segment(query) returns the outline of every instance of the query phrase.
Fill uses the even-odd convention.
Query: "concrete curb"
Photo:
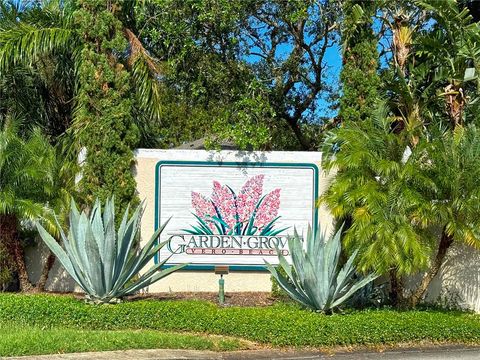
[[[445,359],[452,360],[463,359],[467,360],[474,359],[480,359],[480,347],[456,346],[439,346],[431,348],[417,348],[390,350],[384,352],[368,351],[327,353],[319,351],[271,350],[249,350],[226,352],[219,352],[196,350],[182,350],[160,349],[113,351],[46,355],[11,357],[6,357],[1,359],[16,360],[84,360],[88,359],[95,360],[214,360],[295,360],[331,359],[346,360],[393,359],[397,360],[412,359],[433,359],[437,360]]]

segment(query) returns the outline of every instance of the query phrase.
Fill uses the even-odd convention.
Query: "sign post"
[[[220,275],[219,284],[219,303],[220,305],[224,305],[225,299],[224,286],[224,282],[223,275],[229,274],[229,270],[228,266],[216,266],[215,269],[215,274]]]

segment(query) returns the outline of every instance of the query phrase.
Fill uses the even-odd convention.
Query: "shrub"
[[[466,343],[480,343],[480,315],[458,312],[450,312],[435,310],[396,311],[392,310],[366,310],[328,316],[299,308],[296,304],[280,304],[269,307],[257,308],[219,308],[213,304],[200,301],[168,301],[146,300],[127,302],[115,305],[102,305],[90,306],[68,296],[0,294],[0,321],[39,326],[49,328],[59,327],[104,330],[139,329],[152,329],[166,331],[188,331],[235,336],[258,342],[281,346],[306,346],[367,345],[422,341]]]

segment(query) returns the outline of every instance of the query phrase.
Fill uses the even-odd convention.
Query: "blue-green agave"
[[[89,215],[84,212],[80,213],[75,203],[72,201],[69,219],[70,229],[68,236],[62,231],[61,236],[64,248],[38,223],[36,225],[40,235],[44,242],[55,255],[65,269],[85,292],[87,301],[98,303],[118,302],[123,297],[134,293],[141,289],[154,283],[186,265],[182,264],[161,270],[168,258],[153,266],[141,275],[139,273],[167,242],[158,243],[158,238],[167,223],[161,226],[142,249],[136,252],[137,233],[141,216],[141,205],[136,209],[130,218],[128,207],[116,233],[115,228],[114,205],[113,198],[106,201],[103,217],[100,202],[97,200]]]
[[[341,269],[339,267],[339,261],[341,249],[341,229],[327,240],[319,225],[314,232],[309,226],[306,241],[295,230],[293,236],[289,237],[288,245],[292,261],[291,266],[278,249],[279,267],[283,270],[283,274],[266,261],[266,266],[279,285],[292,299],[313,310],[324,312],[329,312],[343,303],[358,290],[375,279],[378,275],[370,274],[357,281],[353,279],[355,272],[354,262],[357,252],[353,253]]]

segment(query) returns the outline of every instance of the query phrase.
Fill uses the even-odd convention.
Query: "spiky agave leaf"
[[[326,240],[326,234],[322,233],[319,226],[313,232],[309,226],[305,245],[302,238],[295,229],[294,236],[289,238],[288,244],[291,256],[291,266],[278,248],[279,267],[283,269],[284,276],[273,266],[265,261],[267,268],[283,290],[294,300],[311,309],[324,312],[330,311],[343,303],[358,290],[379,276],[372,273],[356,283],[352,278],[355,272],[354,263],[356,252],[351,256],[340,270],[338,268],[341,246],[340,238],[342,229],[338,230],[333,236]]]
[[[61,232],[63,247],[37,222],[36,226],[43,241],[56,256],[65,269],[85,292],[87,299],[98,303],[116,301],[122,297],[133,293],[146,286],[150,285],[186,265],[181,264],[162,271],[161,268],[168,259],[152,267],[135,280],[133,280],[167,242],[158,243],[158,238],[168,222],[162,225],[139,252],[135,251],[135,246],[141,213],[142,204],[138,207],[129,219],[129,208],[125,212],[117,232],[115,232],[114,202],[113,198],[106,201],[103,216],[100,202],[96,201],[89,216],[84,212],[80,213],[76,205],[72,200],[70,215],[70,231],[68,236]]]

